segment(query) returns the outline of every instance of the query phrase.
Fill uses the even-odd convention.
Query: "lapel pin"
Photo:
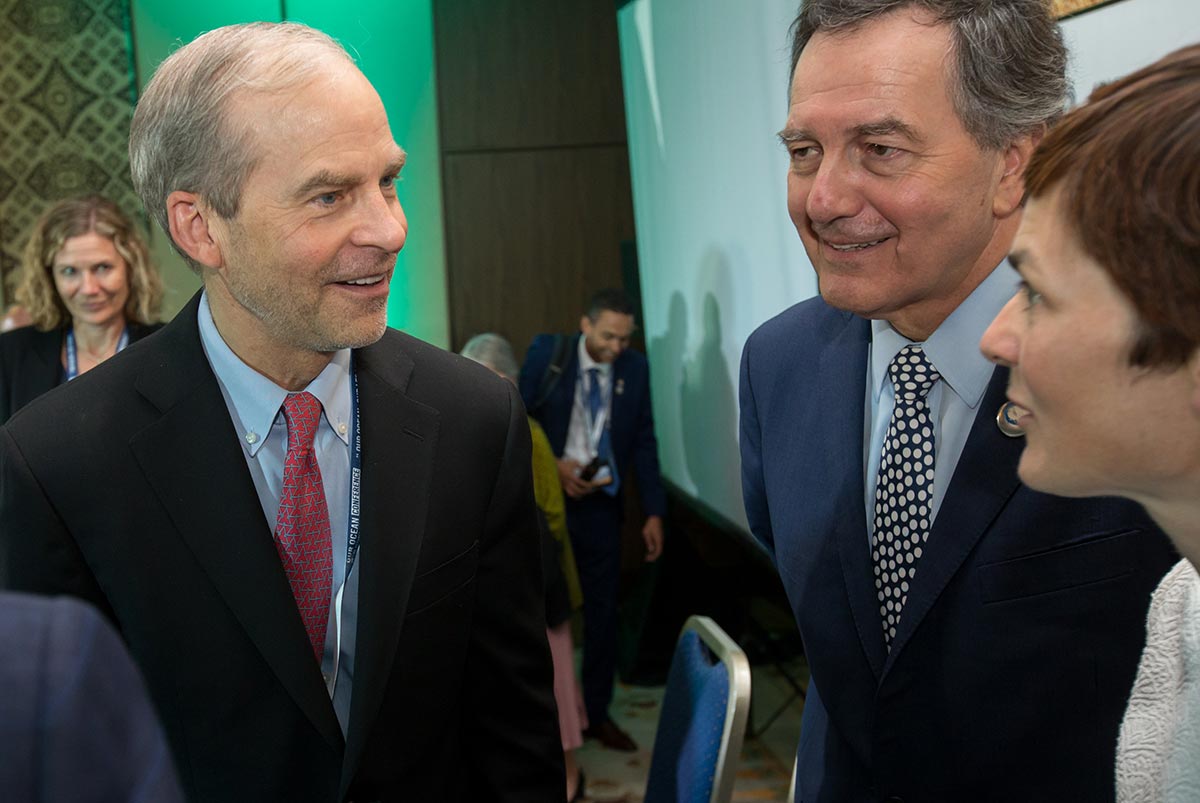
[[[1025,433],[1019,422],[1019,418],[1025,411],[1013,402],[1004,402],[996,416],[996,422],[999,429],[1005,436],[1012,438],[1024,437]]]
[[[616,383],[615,390],[615,395],[622,395],[624,391],[624,382],[623,378],[618,378]]]

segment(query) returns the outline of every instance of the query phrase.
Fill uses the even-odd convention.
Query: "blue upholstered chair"
[[[750,667],[744,652],[709,617],[693,616],[685,623],[672,658],[653,750],[644,803],[726,803],[730,800],[748,714],[751,685]]]

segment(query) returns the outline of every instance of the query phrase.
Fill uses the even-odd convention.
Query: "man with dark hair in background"
[[[145,676],[191,803],[378,801],[548,801],[562,798],[565,784],[546,639],[528,424],[515,388],[485,369],[386,326],[387,292],[408,227],[396,190],[405,152],[394,142],[382,100],[342,47],[322,32],[294,23],[251,23],[212,30],[176,51],[161,64],[140,98],[130,129],[131,175],[145,206],[200,275],[204,287],[167,327],[22,410],[0,432],[0,583],[13,588],[89,599],[117,625]]]
[[[1116,500],[1068,500],[1033,492],[1016,478],[1021,432],[1005,402],[1006,369],[993,369],[976,348],[980,334],[1017,288],[1017,276],[1004,261],[1019,222],[1025,165],[1043,133],[1060,116],[1067,90],[1065,45],[1044,0],[806,0],[795,23],[789,113],[781,138],[789,153],[788,208],[817,274],[820,297],[794,306],[761,326],[746,343],[741,366],[741,443],[744,499],[752,532],[772,551],[798,621],[812,673],[796,763],[799,801],[1110,801],[1117,730],[1140,652],[1149,594],[1174,558],[1166,541],[1136,506]]]
[[[635,471],[642,507],[647,518],[642,529],[647,561],[657,560],[662,551],[665,495],[661,484],[651,403],[647,360],[645,356],[628,348],[635,325],[633,303],[621,289],[597,292],[580,321],[580,335],[538,335],[529,347],[520,375],[520,391],[530,413],[544,428],[558,462],[559,475],[566,497],[567,521],[582,587],[584,628],[582,677],[588,720],[587,734],[613,749],[633,751],[637,745],[608,716],[616,667],[617,619],[623,507],[620,494],[631,467]]]

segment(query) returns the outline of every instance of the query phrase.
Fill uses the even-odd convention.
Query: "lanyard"
[[[589,393],[585,392],[582,373],[577,379],[578,387],[577,395],[581,400],[583,405],[584,425],[589,447],[593,456],[599,455],[599,444],[607,422],[612,394],[611,377],[607,390],[600,384],[600,411],[593,421],[589,401]],[[589,381],[601,382],[598,370],[593,380],[589,374]]]
[[[78,365],[77,348],[73,330],[68,328],[66,335],[66,349],[67,355],[66,378],[68,382],[72,380],[78,376]],[[114,354],[118,353],[124,349],[129,343],[129,339],[128,328],[126,327],[118,340]]]
[[[359,394],[356,376],[351,361],[350,372],[352,411],[351,410],[350,457],[351,462],[348,535],[345,573],[335,599],[335,641],[334,666],[327,683],[327,690],[332,701],[336,688],[340,665],[342,618],[342,606],[345,590],[355,563],[358,549],[361,523],[361,500],[362,444],[361,436]]]

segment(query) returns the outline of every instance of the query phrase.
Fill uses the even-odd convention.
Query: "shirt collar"
[[[612,370],[612,363],[599,363],[592,358],[586,347],[585,341],[585,337],[581,334],[578,341],[578,358],[580,366],[580,375],[584,377],[590,369],[594,368],[598,369],[600,378],[606,378]]]
[[[202,295],[198,313],[199,330],[203,347],[215,374],[234,410],[239,437],[243,447],[251,457],[256,455],[272,432],[272,426],[288,392],[245,363],[230,349],[213,322],[206,291]],[[351,353],[349,349],[336,351],[330,362],[305,389],[321,401],[325,419],[336,436],[348,445],[351,407],[351,390],[350,385]]]
[[[994,269],[929,337],[923,345],[924,352],[951,390],[972,409],[979,405],[993,372],[993,365],[980,353],[979,342],[990,323],[1018,289],[1019,276],[1006,260]],[[904,346],[912,343],[883,320],[872,320],[872,343],[871,366],[874,396],[878,399],[883,387],[889,364]]]

